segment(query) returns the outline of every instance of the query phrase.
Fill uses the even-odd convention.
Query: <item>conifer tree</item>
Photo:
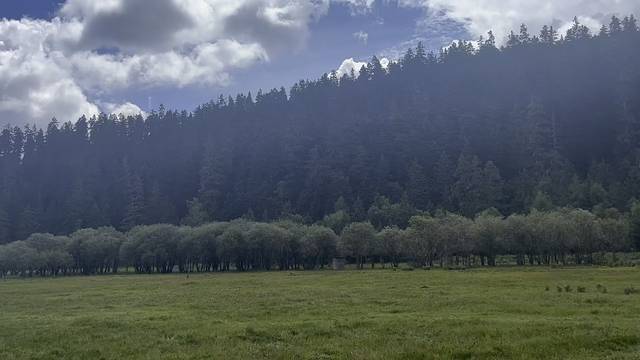
[[[124,229],[131,229],[136,226],[144,224],[145,217],[144,214],[145,207],[144,190],[144,186],[142,178],[134,171],[128,170],[127,193],[127,204],[124,219],[123,217],[122,225]]]

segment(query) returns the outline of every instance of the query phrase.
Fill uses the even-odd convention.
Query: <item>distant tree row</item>
[[[262,223],[244,219],[206,224],[194,227],[163,224],[138,226],[123,234],[112,228],[84,229],[67,236],[56,236],[49,234],[34,234],[25,240],[0,246],[0,275],[5,276],[55,276],[77,274],[101,274],[132,270],[138,273],[151,273],[236,271],[317,269],[330,266],[334,257],[345,257],[358,268],[379,264],[397,267],[402,261],[420,267],[446,267],[497,266],[497,257],[511,255],[512,265],[594,264],[594,254],[625,252],[640,248],[640,203],[636,203],[631,214],[623,216],[613,210],[597,215],[585,210],[561,209],[550,211],[533,210],[530,214],[502,217],[496,209],[485,210],[473,219],[443,211],[412,216],[406,229],[388,226],[377,229],[370,221],[347,223],[338,235],[329,227],[319,224],[305,225],[296,217],[271,223]]]
[[[498,48],[492,32],[475,44],[459,42],[438,53],[429,52],[420,44],[384,69],[376,56],[358,73],[338,78],[335,72],[313,81],[300,81],[289,90],[281,89],[216,99],[190,113],[159,109],[146,118],[103,115],[61,123],[54,119],[46,129],[10,127],[0,130],[0,243],[23,240],[35,233],[69,234],[79,229],[109,227],[125,232],[139,225],[158,224],[189,225],[243,218],[267,222],[299,213],[307,224],[319,221],[339,234],[348,223],[368,220],[377,228],[388,226],[406,227],[411,216],[440,209],[470,217],[491,206],[506,214],[528,212],[538,199],[555,206],[581,208],[597,213],[610,208],[629,213],[632,200],[640,197],[640,34],[635,17],[615,18],[596,35],[576,19],[572,27],[562,36],[549,25],[535,35],[525,26],[509,36],[505,46]]]

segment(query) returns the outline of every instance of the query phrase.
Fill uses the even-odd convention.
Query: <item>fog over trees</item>
[[[538,32],[522,27],[499,49],[492,33],[479,40],[478,49],[468,42],[459,42],[436,54],[419,45],[384,69],[375,56],[359,73],[338,78],[335,73],[297,83],[287,92],[284,88],[215,99],[190,113],[159,109],[145,118],[102,115],[73,122],[52,121],[46,129],[5,127],[0,134],[0,245],[0,272],[103,273],[127,266],[141,272],[192,271],[311,268],[326,266],[335,254],[345,255],[360,266],[378,262],[394,263],[409,259],[417,264],[451,263],[495,265],[496,255],[516,255],[517,263],[590,262],[597,251],[628,251],[640,242],[640,157],[640,33],[635,17],[613,20],[596,35],[577,21],[564,35],[546,26]]]

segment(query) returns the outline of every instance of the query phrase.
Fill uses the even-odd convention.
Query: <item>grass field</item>
[[[257,359],[264,358],[287,359],[484,359],[501,358],[536,359],[640,359],[640,294],[625,295],[624,288],[640,288],[640,268],[515,269],[471,270],[463,272],[435,270],[398,271],[384,270],[334,272],[302,272],[240,273],[193,275],[188,279],[183,275],[129,275],[48,279],[0,280],[0,359]],[[572,292],[558,292],[558,287],[571,286]]]

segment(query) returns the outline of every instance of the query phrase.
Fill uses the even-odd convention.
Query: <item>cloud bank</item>
[[[559,29],[565,29],[576,15],[584,24],[596,30],[603,24],[608,24],[611,15],[627,15],[633,13],[640,14],[640,2],[633,0],[544,0],[540,1],[520,0],[427,0],[421,1],[415,0],[413,5],[429,6],[433,10],[440,12],[447,17],[464,24],[472,36],[484,35],[488,30],[493,30],[499,40],[503,41],[511,30],[518,30],[522,23],[527,24],[532,31],[537,31],[544,25],[553,25]]]
[[[283,0],[154,0],[152,5],[148,0],[66,0],[52,20],[36,20],[24,18],[19,20],[0,19],[0,124],[36,123],[41,126],[54,116],[61,121],[73,121],[84,114],[91,116],[101,111],[127,110],[137,112],[140,108],[131,103],[106,105],[101,99],[123,89],[168,86],[178,88],[193,85],[225,85],[230,82],[230,72],[261,62],[286,51],[294,51],[303,47],[309,35],[309,23],[327,13],[329,4],[328,0],[291,1]]]

